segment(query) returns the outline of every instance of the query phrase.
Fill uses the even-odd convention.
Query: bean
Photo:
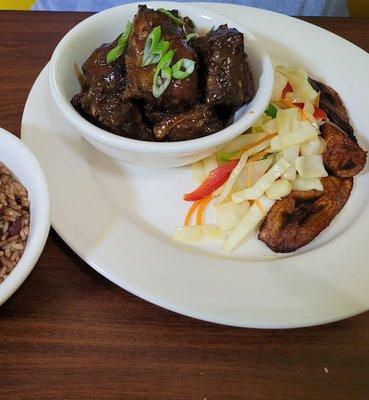
[[[20,219],[16,219],[15,221],[9,224],[8,232],[10,237],[11,236],[17,235],[20,233],[21,229],[21,221]]]

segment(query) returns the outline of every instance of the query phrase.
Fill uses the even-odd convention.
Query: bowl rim
[[[79,23],[66,34],[57,45],[50,60],[49,75],[49,83],[53,99],[69,122],[76,127],[84,135],[97,142],[109,147],[116,149],[157,154],[170,153],[176,154],[204,150],[221,145],[241,134],[246,130],[245,119],[250,119],[249,114],[253,115],[251,123],[255,121],[267,107],[271,99],[274,77],[273,65],[269,55],[252,32],[232,19],[222,14],[199,7],[190,3],[166,2],[158,1],[144,2],[129,3],[110,8],[89,17]],[[61,87],[57,77],[56,69],[58,63],[70,41],[87,27],[96,22],[105,15],[115,12],[126,12],[129,8],[136,9],[140,3],[155,8],[164,6],[168,8],[177,8],[183,12],[201,13],[216,19],[223,18],[224,22],[244,33],[255,44],[254,48],[258,58],[261,62],[263,74],[263,84],[259,88],[253,100],[257,99],[255,107],[260,111],[248,110],[235,122],[229,126],[213,134],[199,138],[175,142],[152,142],[118,136],[94,125],[81,116],[64,97],[61,93]]]
[[[35,172],[31,178],[37,182],[35,191],[37,192],[38,201],[36,205],[38,213],[38,217],[33,220],[33,225],[28,238],[24,252],[21,258],[6,279],[0,285],[0,305],[4,303],[21,285],[33,269],[39,258],[44,248],[50,228],[50,196],[47,181],[43,171],[35,156],[19,138],[2,128],[0,128],[0,135],[5,139],[9,146],[15,148],[22,158],[22,161]],[[17,173],[17,178],[23,184],[21,175]],[[13,173],[11,166],[3,164]]]

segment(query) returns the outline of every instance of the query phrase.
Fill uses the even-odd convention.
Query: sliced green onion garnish
[[[186,35],[186,40],[185,38],[186,42],[187,42],[194,38],[196,38],[198,36],[197,33],[194,32]]]
[[[150,64],[157,64],[166,53],[169,49],[170,45],[169,41],[167,41],[161,40],[152,53],[149,58],[147,65]]]
[[[148,36],[146,40],[143,56],[142,65],[145,66],[151,64],[151,61],[150,63],[152,53],[159,43],[161,38],[161,26],[156,26],[151,32]]]
[[[109,64],[114,61],[123,54],[124,51],[132,28],[132,23],[128,22],[124,31],[118,41],[117,46],[109,51],[106,58],[108,64]]]
[[[153,87],[152,90],[154,98],[158,98],[162,95],[169,85],[171,81],[172,75],[172,71],[170,67],[163,67],[160,71],[159,73],[154,75]]]
[[[165,9],[161,8],[160,8],[156,11],[158,11],[162,13],[175,22],[177,25],[181,26],[185,25],[184,24],[182,19],[177,17],[174,15],[169,11]]]
[[[190,75],[191,75],[194,70],[195,66],[195,61],[185,58],[181,58],[177,63],[172,66],[172,70],[173,76],[176,79],[184,79]]]
[[[273,104],[269,104],[268,108],[265,110],[265,114],[273,118],[275,118],[277,113],[277,109]]]
[[[172,76],[172,71],[170,67],[170,64],[174,56],[174,50],[169,50],[161,59],[158,64],[155,70],[153,80],[153,84],[152,91],[155,98],[157,98],[161,96],[168,86],[171,80]]]
[[[170,50],[165,53],[165,54],[161,59],[158,64],[156,68],[156,71],[159,72],[162,68],[167,67],[169,67],[172,60],[174,56],[174,51],[172,50]]]

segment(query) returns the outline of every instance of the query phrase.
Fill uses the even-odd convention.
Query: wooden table
[[[46,247],[35,269],[20,289],[0,310],[0,399],[45,399],[196,400],[282,400],[369,400],[369,313],[344,321],[320,327],[285,331],[240,329],[215,325],[180,316],[150,304],[122,290],[105,279],[79,259],[62,241],[55,232],[51,231]],[[46,13],[0,12],[0,125],[19,136],[22,111],[29,91],[36,77],[49,58],[56,44],[69,29],[88,15],[83,13]],[[341,35],[369,51],[369,19],[308,18],[309,21]]]

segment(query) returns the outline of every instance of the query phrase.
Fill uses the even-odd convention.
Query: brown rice
[[[6,167],[0,163],[0,284],[6,278],[19,261],[23,253],[29,234],[30,210],[30,204],[26,188],[14,178],[10,171]]]

